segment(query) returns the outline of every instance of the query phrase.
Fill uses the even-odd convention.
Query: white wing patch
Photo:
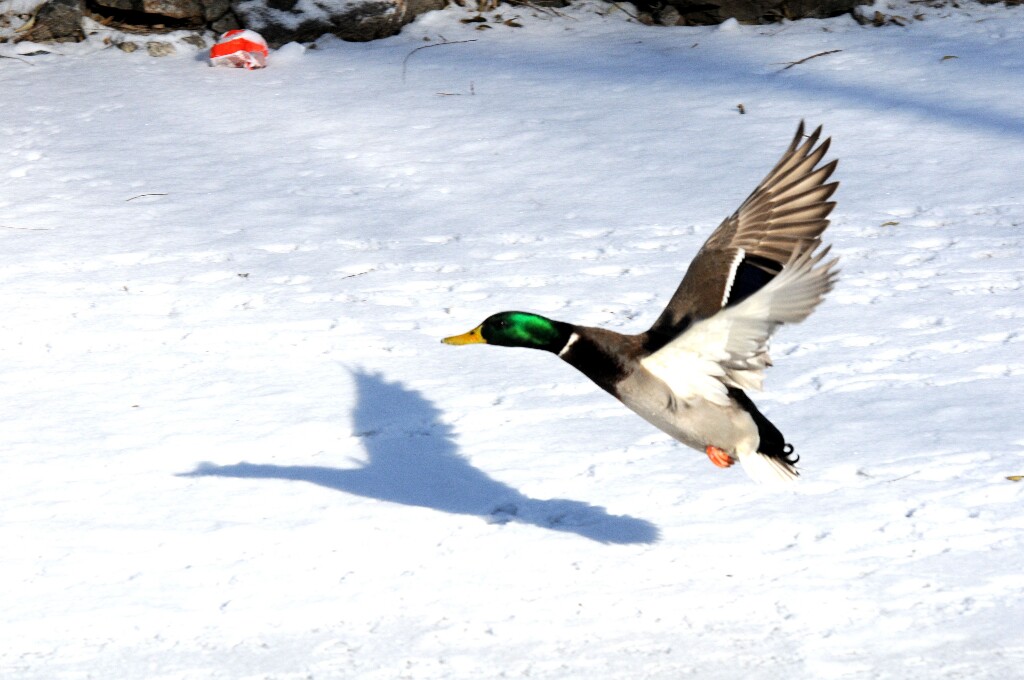
[[[699,397],[723,406],[729,403],[727,386],[749,389],[761,389],[764,369],[768,364],[768,342],[775,329],[783,323],[795,323],[805,319],[833,286],[837,273],[834,269],[835,259],[817,266],[829,251],[827,247],[817,254],[810,250],[792,256],[781,272],[761,289],[735,306],[723,309],[711,317],[697,322],[660,350],[641,360],[643,366],[667,385],[677,397],[683,399]]]
[[[744,248],[738,248],[737,253],[730,266],[723,295],[720,306],[724,308],[728,302],[739,265],[741,264],[746,254]]]
[[[728,339],[728,323],[712,323],[725,313],[720,312],[709,319],[696,323],[677,338],[659,350],[640,361],[643,367],[667,385],[673,394],[685,401],[695,397],[700,397],[718,405],[727,406],[729,401],[725,383],[726,371],[721,363],[729,358],[723,351]]]

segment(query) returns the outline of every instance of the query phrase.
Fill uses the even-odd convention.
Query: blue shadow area
[[[611,515],[603,508],[568,499],[533,499],[477,469],[458,453],[450,426],[441,421],[439,410],[419,393],[372,373],[356,372],[358,399],[353,415],[353,431],[362,441],[367,454],[367,461],[358,468],[344,469],[320,466],[288,466],[241,463],[223,466],[204,463],[191,472],[182,474],[187,477],[224,477],[302,481],[351,494],[451,513],[477,516],[493,523],[519,522],[557,531],[573,533],[592,540],[612,544],[654,543],[659,539],[659,529],[649,521],[628,516]]]

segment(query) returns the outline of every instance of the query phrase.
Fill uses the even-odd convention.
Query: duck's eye
[[[498,320],[497,324],[498,328],[504,329],[505,328],[509,327],[509,322],[505,319],[500,319],[502,320]]]

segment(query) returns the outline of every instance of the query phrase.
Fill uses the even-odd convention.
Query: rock
[[[200,34],[192,34],[181,38],[182,42],[189,44],[201,50],[205,49],[208,46],[206,40]]]
[[[49,0],[36,11],[32,28],[18,36],[18,41],[47,42],[79,42],[85,38],[82,26],[82,20],[84,9],[83,0]]]
[[[164,28],[169,31],[181,29],[196,29],[205,28],[231,12],[230,0],[89,0],[89,9],[95,18],[106,24],[110,24],[127,30]]]
[[[681,21],[682,17],[679,11],[675,8],[671,6],[665,6],[658,14],[658,23],[665,26],[677,26]]]
[[[210,22],[209,27],[216,35],[220,35],[228,31],[243,28],[241,23],[235,15],[233,11],[229,11],[220,18]]]
[[[169,30],[191,28],[200,28],[221,18],[230,12],[230,0],[90,0],[90,10],[97,18],[127,27],[144,28],[155,28],[158,24]]]
[[[323,0],[313,3],[300,3],[295,0],[240,0],[234,8],[243,25],[262,34],[273,48],[289,42],[311,42],[323,35],[332,34],[347,41],[367,41],[396,34],[408,23],[424,12],[443,8],[448,0]]]
[[[205,21],[205,12],[203,6],[198,0],[141,0],[141,11],[147,14],[161,15],[175,19],[196,20]],[[104,0],[95,0],[99,4]]]
[[[158,41],[150,41],[146,43],[146,50],[150,56],[157,57],[168,56],[175,53],[176,50],[172,44],[168,42]]]
[[[85,37],[82,24],[83,17],[89,17],[104,25],[124,32],[150,34],[184,29],[224,31],[239,27],[238,21],[231,9],[230,0],[46,0],[37,11],[31,28],[17,36],[17,41],[50,42],[82,41]]]
[[[864,4],[866,0],[668,0],[664,2],[652,0],[640,0],[636,6],[642,11],[660,11],[663,15],[668,8],[673,8],[681,15],[677,23],[689,25],[701,25],[718,24],[730,18],[734,18],[743,24],[758,24],[775,22],[783,19],[818,18],[831,17],[850,12],[857,6]]]
[[[205,20],[212,23],[230,13],[231,8],[231,4],[230,0],[207,0],[201,3]]]

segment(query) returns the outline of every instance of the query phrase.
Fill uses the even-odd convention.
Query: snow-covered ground
[[[323,39],[315,50],[287,46],[260,72],[208,68],[198,52],[161,60],[89,44],[52,46],[61,54],[22,56],[38,46],[1,44],[0,117],[0,347],[4,377],[0,386],[0,677],[26,680],[65,678],[617,678],[1024,678],[1024,485],[1007,478],[1024,473],[1024,7],[932,10],[906,27],[863,28],[848,17],[761,27],[647,28],[605,4],[583,4],[558,16],[503,5],[483,31],[459,8],[426,15],[394,38],[365,45]],[[633,333],[652,323],[699,245],[774,163],[802,118],[833,136],[841,183],[829,236],[842,260],[841,284],[806,323],[780,330],[761,406],[802,454],[804,479],[795,492],[770,491],[669,440],[549,354],[487,347],[451,348],[437,342],[502,309],[522,309]]]

